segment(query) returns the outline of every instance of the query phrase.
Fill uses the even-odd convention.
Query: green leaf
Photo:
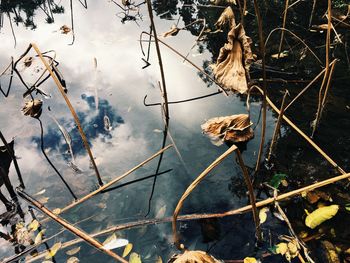
[[[277,189],[281,183],[282,180],[285,180],[288,175],[286,174],[280,173],[278,173],[274,175],[270,181],[269,184],[270,185],[275,188]]]

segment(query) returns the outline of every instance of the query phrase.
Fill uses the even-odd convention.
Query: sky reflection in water
[[[74,45],[69,45],[72,36],[59,33],[60,26],[70,23],[69,12],[55,16],[55,24],[44,23],[45,15],[38,10],[35,19],[39,28],[29,31],[21,26],[14,28],[17,38],[17,45],[15,49],[9,26],[6,22],[1,32],[0,63],[3,68],[13,55],[16,60],[32,41],[43,51],[55,49],[60,69],[67,83],[68,95],[79,116],[89,141],[103,180],[107,181],[125,172],[157,151],[161,146],[163,126],[159,107],[144,107],[143,98],[147,93],[149,102],[158,102],[160,98],[157,83],[160,77],[155,50],[151,50],[151,66],[144,70],[138,41],[140,32],[149,28],[149,21],[145,9],[140,10],[144,15],[139,27],[133,22],[122,24],[116,16],[118,9],[114,4],[107,1],[90,1],[87,11],[75,0],[74,9],[76,39]],[[173,169],[171,173],[158,177],[150,218],[154,217],[161,207],[166,207],[165,216],[170,216],[180,196],[193,179],[225,150],[226,146],[217,147],[211,144],[209,139],[202,135],[200,125],[209,118],[247,112],[240,98],[217,96],[194,102],[170,106],[170,131],[186,164],[186,170],[173,150],[166,152],[160,170]],[[20,113],[23,102],[22,95],[24,88],[16,77],[8,99],[0,98],[0,127],[6,138],[15,137],[15,148],[21,170],[29,193],[33,194],[46,188],[45,196],[50,198],[47,205],[51,209],[62,207],[71,201],[71,197],[40,152],[40,132],[38,122]],[[71,115],[53,82],[49,80],[42,87],[51,95],[50,99],[44,98],[42,120],[44,124],[44,139],[47,153],[77,195],[81,196],[96,188],[97,182]],[[148,180],[98,196],[64,214],[65,218],[73,223],[93,215],[99,215],[98,219],[87,221],[78,226],[88,232],[93,232],[111,225],[144,217],[147,209],[152,180]],[[228,188],[231,177],[241,176],[239,168],[231,159],[224,161],[198,188],[185,203],[184,212],[222,211],[246,203],[245,199],[241,200],[231,194]],[[199,78],[196,71],[168,50],[162,47],[169,100],[183,99],[214,92],[216,87],[207,88],[205,83]],[[150,227],[124,231],[120,234],[134,244],[134,250],[151,261],[159,254],[165,259],[175,251],[171,244],[171,231],[169,223]],[[64,139],[49,114],[48,107],[50,112],[71,135],[77,165],[84,172],[78,175],[66,164],[71,160]],[[188,52],[195,38],[189,32],[181,32],[178,37],[165,40],[184,54]],[[257,150],[260,136],[258,127],[254,139],[249,143],[243,155],[247,164],[253,167]],[[79,257],[84,263],[102,257],[104,262],[112,261],[84,244]],[[155,173],[156,160],[127,177],[126,181]],[[187,242],[197,249],[206,249],[206,245],[201,243],[195,223],[188,223],[194,226],[194,235]],[[200,56],[194,48],[189,58],[199,65],[211,56],[206,51]],[[156,20],[158,33],[167,31],[175,21]],[[8,242],[1,240],[1,258],[15,253]],[[251,103],[252,122],[256,122],[260,103]],[[103,118],[106,114],[111,121],[112,129],[109,133],[103,127]],[[53,234],[60,227],[50,222],[47,235]],[[53,241],[65,241],[73,236],[65,232]],[[99,101],[99,110],[95,110],[94,90],[97,86]],[[11,166],[10,177],[17,186],[15,170]],[[56,258],[61,263],[67,256],[60,252]],[[267,137],[271,136],[273,122],[269,121]],[[97,58],[97,73],[94,69],[93,58]],[[62,1],[68,11],[68,1]],[[101,206],[101,202],[106,202],[107,207]],[[268,120],[273,119],[268,111]],[[246,241],[240,240],[239,246]],[[180,224],[185,228],[189,224]]]

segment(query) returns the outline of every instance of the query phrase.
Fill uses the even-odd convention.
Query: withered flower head
[[[231,143],[245,142],[253,138],[254,134],[252,127],[251,129],[252,124],[248,114],[240,114],[236,115],[222,117],[217,117],[210,119],[201,126],[204,133],[211,137],[211,138],[217,146],[223,143],[221,142],[233,142]]]
[[[34,118],[39,118],[42,112],[42,104],[43,104],[42,100],[35,99],[33,100],[27,101],[22,109],[23,114],[27,116],[30,116]]]

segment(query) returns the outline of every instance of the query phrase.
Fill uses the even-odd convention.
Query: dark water
[[[111,1],[89,1],[87,9],[78,1],[73,1],[74,43],[72,34],[60,34],[60,27],[64,25],[72,27],[70,1],[59,1],[53,14],[48,10],[47,14],[38,6],[21,4],[23,22],[11,22],[17,40],[15,45],[7,12],[15,19],[11,4],[4,11],[1,31],[0,64],[2,69],[7,66],[12,56],[17,59],[32,41],[43,51],[55,50],[59,68],[67,84],[68,95],[80,119],[104,182],[121,175],[159,150],[163,139],[163,124],[160,107],[145,107],[142,102],[146,94],[148,103],[161,101],[157,82],[161,79],[155,50],[152,45],[150,56],[151,66],[144,69],[139,41],[140,32],[149,30],[149,19],[144,5],[140,6],[140,17],[135,21],[122,21],[121,9]],[[206,99],[170,106],[170,133],[182,157],[183,163],[173,149],[166,151],[159,171],[173,170],[158,177],[148,218],[170,216],[184,190],[208,165],[227,149],[225,145],[216,147],[201,132],[200,125],[208,118],[246,113],[245,98],[218,95]],[[72,201],[72,197],[47,162],[40,150],[40,127],[38,121],[22,114],[24,85],[15,76],[8,98],[0,97],[0,130],[8,140],[15,137],[15,150],[28,194],[34,194],[46,188],[43,196],[48,197],[47,207],[53,209],[67,205]],[[35,96],[44,100],[41,118],[44,128],[44,143],[47,154],[79,198],[97,188],[97,182],[72,117],[53,81],[48,79],[40,88],[50,97]],[[153,180],[149,179],[99,195],[63,214],[64,218],[73,224],[92,216],[94,217],[77,225],[87,233],[94,233],[113,225],[144,219],[148,209]],[[179,222],[183,242],[191,249],[207,250],[219,259],[241,259],[247,256],[258,256],[269,246],[268,242],[259,250],[255,250],[254,227],[251,215],[247,214],[208,222]],[[340,45],[332,48],[332,56],[340,58],[325,110],[315,141],[345,170],[349,170],[349,93],[347,89],[348,68],[344,48]],[[288,174],[289,185],[284,192],[338,174],[322,157],[287,126],[282,127],[282,138],[278,142],[272,172],[263,169],[256,182],[257,187],[275,171]],[[203,181],[185,202],[181,213],[221,212],[248,204],[240,168],[232,158],[228,158]],[[199,75],[195,69],[167,49],[161,47],[169,100],[174,101],[216,92],[217,88]],[[154,262],[159,255],[165,261],[177,251],[172,242],[171,225],[166,223],[116,232],[117,236],[128,239],[134,246],[133,251],[141,254],[143,262]],[[181,6],[193,2],[160,1],[154,3],[158,35],[166,31],[179,20],[180,27],[204,16],[211,26],[220,14],[221,10]],[[294,54],[278,63],[269,56],[277,52],[279,35],[275,34],[267,48],[268,64],[280,72],[268,71],[268,78],[311,79],[323,68],[308,54],[301,62]],[[302,2],[289,12],[289,29],[303,36],[324,62],[324,34],[307,32],[308,17],[303,17],[303,12],[311,13],[310,3]],[[301,100],[288,110],[288,116],[309,135],[311,131],[309,125],[316,111],[318,83]],[[191,50],[189,58],[198,65],[202,66],[214,61],[225,40],[225,34],[206,39]],[[185,55],[193,44],[201,28],[196,26],[165,41]],[[266,34],[281,24],[282,3],[262,7]],[[292,97],[306,85],[282,82],[269,85],[269,94],[278,106],[282,96],[280,91],[288,88]],[[81,262],[113,262],[108,257],[86,244],[80,243],[82,248],[77,256]],[[254,168],[260,137],[260,124],[255,128],[255,137],[247,144],[243,157],[247,167]],[[71,134],[75,162],[83,173],[75,173],[67,163],[72,160],[63,137],[51,115]],[[270,215],[268,222],[263,225],[267,237],[270,230],[273,244],[281,233],[287,233],[285,225]],[[34,82],[42,64],[36,58],[30,68],[20,65],[21,73],[29,84]],[[286,208],[300,230],[299,222],[303,216],[303,201],[297,199]],[[154,160],[126,178],[121,183],[155,173],[158,160]],[[246,19],[246,30],[256,44],[258,40],[252,6]],[[16,252],[12,243],[1,238],[1,259],[12,255]],[[255,125],[258,121],[261,102],[258,96],[251,101],[251,118]],[[273,131],[276,115],[269,109],[267,115],[267,147]],[[65,232],[48,242],[49,247],[59,241],[64,242],[74,238],[72,234]],[[48,238],[61,228],[55,223],[51,222],[44,225]],[[288,47],[293,47],[293,54],[300,52],[301,46],[287,35]],[[69,256],[64,253],[68,248],[59,251],[55,257],[56,262],[65,262]],[[19,185],[13,165],[10,170],[10,178],[14,186]],[[105,131],[103,122],[104,116],[108,116],[112,126],[111,131]],[[1,86],[6,88],[9,80],[8,75],[1,78]],[[261,70],[252,71],[252,78],[261,78]],[[263,262],[281,262],[281,258],[266,258]],[[10,232],[10,225],[1,226],[1,232]],[[341,31],[345,44],[349,38],[349,33]],[[211,226],[215,231],[211,234],[202,232]],[[37,1],[43,7],[53,1]],[[26,202],[20,201],[23,211],[27,211]],[[347,187],[339,186],[341,193],[347,192]],[[342,244],[347,244],[348,236],[344,235]],[[26,214],[25,221],[30,223],[31,217]],[[257,45],[253,52],[259,55]],[[321,19],[317,11],[316,22]],[[98,68],[93,67],[95,57]],[[42,246],[37,250],[44,251],[46,247]],[[116,249],[120,255],[124,249]],[[107,235],[98,239],[103,242]],[[99,101],[96,105],[96,91]],[[325,11],[321,3],[319,9]]]

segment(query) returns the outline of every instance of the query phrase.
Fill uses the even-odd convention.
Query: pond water
[[[152,42],[149,61],[150,66],[145,69],[139,40],[141,31],[149,31],[150,22],[145,4],[140,6],[141,17],[136,21],[121,22],[120,14],[121,10],[113,1],[88,1],[87,9],[78,1],[62,1],[57,3],[65,8],[62,14],[53,14],[54,23],[48,23],[48,16],[41,8],[34,8],[32,17],[34,25],[12,24],[16,42],[12,36],[12,28],[5,12],[1,29],[0,66],[4,69],[12,59],[17,60],[30,43],[35,43],[42,52],[54,50],[59,69],[63,76],[68,90],[67,94],[78,115],[89,142],[103,182],[107,182],[132,168],[158,151],[162,146],[164,126],[160,107],[147,107],[142,103],[146,94],[148,104],[161,101],[158,85],[160,77],[156,51]],[[147,214],[153,182],[153,178],[116,189],[96,196],[60,215],[65,219],[88,233],[94,233],[114,225],[150,218],[171,216],[179,199],[189,184],[212,162],[227,149],[226,145],[216,146],[202,133],[201,124],[212,117],[225,116],[247,112],[245,98],[220,94],[209,98],[169,106],[170,118],[169,134],[166,144],[175,143],[178,153],[172,148],[165,152],[159,171],[172,170],[158,176],[149,214]],[[0,95],[0,130],[8,141],[14,138],[16,155],[26,188],[26,192],[33,195],[45,189],[44,193],[34,196],[40,200],[44,197],[48,198],[46,205],[49,209],[61,208],[72,202],[72,197],[58,176],[42,154],[40,147],[40,126],[38,121],[22,114],[24,86],[15,74],[8,98]],[[81,197],[98,188],[97,181],[70,111],[52,79],[48,79],[40,88],[48,96],[32,95],[43,100],[43,111],[40,118],[43,124],[45,152],[68,183],[77,197]],[[254,245],[254,226],[251,214],[247,214],[208,222],[180,222],[179,226],[183,242],[192,249],[204,250],[221,259],[240,259],[256,253]],[[248,201],[240,168],[232,156],[226,159],[197,188],[185,202],[181,214],[222,212],[245,205]],[[328,110],[321,124],[317,141],[338,163],[345,170],[349,168],[349,111],[348,92],[344,95],[346,68],[342,63],[342,71],[337,72],[339,80],[332,90]],[[281,159],[275,169],[287,173],[291,178],[291,186],[303,185],[337,173],[318,154],[288,128],[283,126],[281,139],[276,150]],[[161,45],[169,102],[208,94],[217,91],[216,85],[208,85],[193,67]],[[164,262],[177,252],[173,244],[170,222],[119,231],[117,237],[128,239],[134,245],[132,250],[141,255],[143,262],[155,262],[160,255]],[[166,13],[154,18],[158,34],[168,31],[176,21],[182,26],[198,14],[193,10],[188,10],[176,1],[155,4],[157,14]],[[243,152],[244,163],[251,168],[255,166],[261,133],[260,117],[261,102],[259,98],[252,98],[250,105],[251,118],[255,128],[255,136],[247,145]],[[201,67],[214,58],[225,39],[222,35],[216,42],[212,39],[204,45],[194,47],[189,54],[189,59]],[[291,110],[291,115],[306,131],[314,113],[310,109],[315,103],[316,88],[314,94]],[[165,38],[167,43],[184,55],[188,52],[196,39],[195,32],[182,30],[176,37]],[[112,259],[85,243],[80,243],[81,249],[77,256],[81,262],[112,262]],[[33,83],[44,66],[35,56],[31,66],[19,65],[20,72],[26,82]],[[158,157],[121,181],[116,185],[156,173]],[[290,62],[283,66],[283,70],[303,72],[297,78],[312,79],[321,68],[312,68],[312,62],[305,62],[303,71]],[[70,133],[75,163],[82,172],[76,172],[69,165],[72,159],[69,149],[57,125],[56,121]],[[277,89],[294,87],[293,95],[305,85],[273,84],[271,94],[279,106],[281,97]],[[277,116],[269,109],[267,113],[266,149],[271,138]],[[12,243],[0,238],[0,258],[6,258],[16,253]],[[267,226],[276,235],[288,230],[276,219],[271,219]],[[66,231],[47,242],[49,247],[58,242],[65,242],[75,237]],[[46,229],[45,235],[49,237],[62,229],[54,222],[48,222],[41,227]],[[74,44],[72,32],[62,34],[60,29],[64,24],[71,28],[71,8],[73,8],[74,28]],[[55,262],[65,262],[69,257],[65,253],[70,247],[58,251],[54,258]],[[14,187],[19,184],[13,164],[10,170],[10,178]],[[253,24],[248,24],[246,29],[257,43],[256,32]],[[2,89],[6,89],[9,77],[8,73],[1,78]],[[105,115],[110,119],[111,129],[107,131],[104,126]],[[11,232],[11,225],[3,225],[0,232]],[[28,208],[26,202],[20,199],[21,208],[27,213]],[[206,228],[214,227],[214,234],[206,236]],[[31,216],[26,213],[25,222],[31,222]],[[109,234],[97,238],[102,243]],[[0,206],[0,213],[6,212],[5,206]],[[118,248],[116,252],[121,255],[124,248]],[[47,250],[43,244],[37,251]],[[177,15],[176,8],[181,9],[181,16]],[[333,115],[341,116],[338,123]],[[259,70],[254,77],[261,78]],[[39,212],[34,211],[38,218],[42,217]],[[265,14],[268,22],[272,16]],[[329,143],[329,138],[335,138],[333,143]],[[15,14],[9,13],[13,21]]]

